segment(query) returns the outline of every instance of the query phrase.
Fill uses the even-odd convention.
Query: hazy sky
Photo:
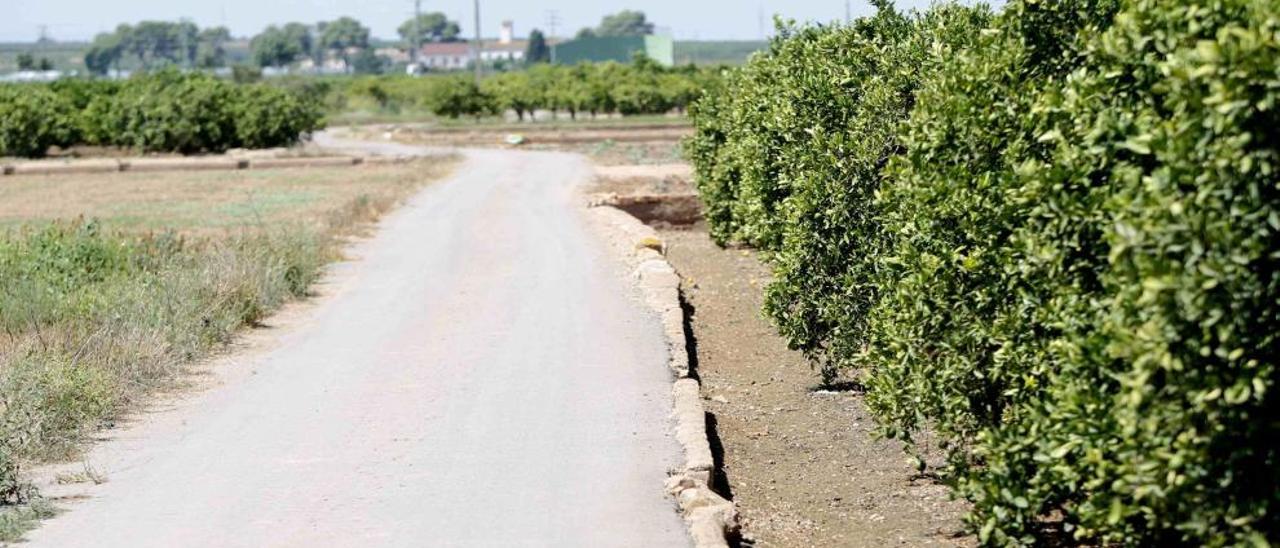
[[[293,21],[313,22],[350,14],[371,28],[376,38],[396,38],[395,28],[412,14],[414,0],[4,0],[6,16],[0,19],[0,42],[31,41],[38,37],[42,24],[52,38],[63,40],[83,40],[112,29],[119,23],[148,19],[173,20],[188,18],[200,26],[227,25],[235,36],[250,36],[269,24]],[[530,28],[548,29],[549,10],[557,11],[561,21],[556,35],[570,35],[583,26],[595,26],[603,15],[627,8],[644,10],[656,25],[678,39],[759,39],[761,14],[768,20],[764,24],[771,29],[773,13],[803,21],[828,21],[845,18],[844,0],[596,0],[481,0],[482,26],[486,36],[495,34],[501,20],[515,21],[517,35],[526,35]],[[471,0],[422,0],[423,11],[441,11],[461,23],[468,36],[472,33]],[[872,12],[868,0],[849,0],[854,17]],[[930,0],[897,0],[900,8],[928,6]]]

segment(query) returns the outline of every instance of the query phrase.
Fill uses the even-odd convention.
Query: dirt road
[[[578,156],[477,150],[449,181],[433,185],[384,222],[377,236],[352,251],[359,260],[341,265],[319,301],[298,319],[272,333],[269,348],[213,367],[214,385],[109,436],[86,459],[107,481],[28,536],[32,546],[646,546],[685,546],[688,537],[661,488],[667,469],[679,461],[679,449],[669,435],[670,381],[660,327],[632,298],[627,281],[575,212],[572,187],[587,177],[589,168]]]

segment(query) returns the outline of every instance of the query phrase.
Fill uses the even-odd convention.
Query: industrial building
[[[630,62],[636,52],[643,53],[663,66],[674,66],[674,42],[669,36],[647,36],[619,37],[596,37],[575,39],[557,45],[555,54],[556,62],[562,64],[576,64],[582,62],[602,62],[607,61]]]

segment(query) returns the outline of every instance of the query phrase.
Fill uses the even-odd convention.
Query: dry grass
[[[331,211],[340,209],[360,197],[372,202],[397,202],[417,190],[424,181],[437,179],[457,164],[455,158],[446,157],[391,165],[369,165],[340,169],[297,169],[158,173],[122,173],[87,175],[35,175],[6,177],[0,184],[0,229],[83,217],[96,219],[109,228],[133,231],[173,231],[192,236],[216,235],[255,226],[322,222]]]

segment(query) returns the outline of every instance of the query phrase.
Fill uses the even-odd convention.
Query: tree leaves
[[[1011,1],[992,25],[940,24],[963,32],[930,34],[928,21],[944,22],[945,6],[922,15],[879,14],[845,27],[784,28],[770,50],[728,76],[724,93],[707,96],[693,108],[696,134],[687,144],[714,238],[762,246],[778,268],[766,305],[785,336],[829,377],[855,369],[868,388],[867,402],[888,433],[907,440],[926,427],[950,448],[948,475],[959,493],[976,503],[971,524],[985,544],[1032,544],[1050,511],[1065,517],[1064,531],[1083,541],[1132,545],[1233,545],[1280,537],[1280,430],[1276,356],[1280,327],[1280,130],[1280,8],[1273,2],[1222,0],[1194,5],[1172,0]]]

